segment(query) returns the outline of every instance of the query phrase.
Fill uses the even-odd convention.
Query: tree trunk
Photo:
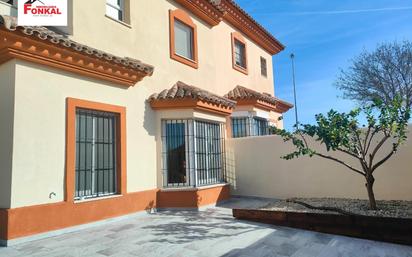
[[[367,189],[369,201],[369,205],[371,210],[377,210],[377,207],[375,197],[373,190],[373,186],[375,181],[374,177],[371,175],[367,175],[366,178],[367,183],[365,185]]]

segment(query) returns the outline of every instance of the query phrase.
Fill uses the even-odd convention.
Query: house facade
[[[268,135],[271,126],[283,127],[279,119],[292,105],[275,97],[272,57],[285,47],[232,0],[165,0],[147,1],[139,0],[69,1],[69,23],[67,27],[17,27],[15,2],[0,0],[0,164],[0,240],[3,244],[27,237],[154,208],[167,208],[196,207],[215,203],[230,197],[230,185],[226,183],[225,138]]]

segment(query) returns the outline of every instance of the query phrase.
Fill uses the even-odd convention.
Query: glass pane
[[[193,29],[190,27],[177,20],[176,19],[174,24],[175,46],[175,53],[186,58],[193,60]]]
[[[172,121],[166,124],[166,136],[167,164],[167,168],[168,173],[167,175],[169,184],[184,184],[187,182],[186,167],[186,155],[185,151],[186,147],[185,142],[185,124],[180,122]]]
[[[120,9],[122,5],[122,0],[107,0],[106,2],[114,7],[118,7]]]
[[[115,148],[114,131],[116,119],[114,114],[95,111],[83,110],[78,110],[76,113],[76,181],[75,195],[77,199],[85,197],[85,198],[96,197],[109,194],[116,193],[116,177]]]
[[[123,20],[122,13],[121,9],[117,9],[109,5],[106,5],[106,15],[114,19],[122,21]]]
[[[235,40],[235,61],[236,65],[240,66],[244,68],[246,67],[245,58],[245,45],[239,41],[237,40]]]

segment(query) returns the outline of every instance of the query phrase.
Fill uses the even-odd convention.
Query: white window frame
[[[108,0],[106,0],[106,6],[108,6],[115,9],[120,13],[121,13],[121,19],[117,19],[107,14],[107,12],[106,11],[106,15],[110,17],[111,18],[124,22],[125,20],[125,0],[120,0],[120,5],[118,6],[116,6],[108,2]]]

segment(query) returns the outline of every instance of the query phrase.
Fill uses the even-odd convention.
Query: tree
[[[342,90],[344,98],[356,100],[362,104],[372,103],[374,98],[380,98],[387,104],[392,102],[396,95],[400,95],[406,106],[410,108],[412,104],[412,42],[406,41],[400,43],[396,42],[392,43],[381,44],[372,52],[365,51],[357,57],[353,59],[351,66],[346,70],[342,70],[335,84],[338,88]]]
[[[282,158],[288,160],[306,155],[310,157],[316,156],[330,160],[346,167],[348,171],[351,171],[364,177],[366,181],[365,185],[368,193],[370,209],[375,210],[377,209],[373,187],[375,180],[374,173],[379,167],[393,156],[397,151],[400,145],[406,140],[407,136],[408,121],[410,117],[410,109],[405,107],[402,103],[401,97],[397,96],[390,104],[386,104],[381,100],[376,100],[372,103],[362,108],[355,109],[348,113],[340,113],[331,109],[326,115],[320,114],[316,115],[316,125],[307,124],[299,126],[296,131],[292,133],[285,130],[275,130],[276,134],[280,135],[286,141],[291,141],[295,147],[295,151],[284,156]],[[321,146],[325,146],[327,154],[315,150],[309,146],[309,142],[306,137],[311,137],[315,142],[319,142]],[[352,159],[355,159],[359,165],[353,166],[346,161],[330,154],[328,154],[334,152],[339,152]],[[367,125],[360,126],[358,119],[362,112],[366,117]],[[390,151],[384,152],[384,146],[391,143]],[[378,156],[384,156],[379,159]]]

